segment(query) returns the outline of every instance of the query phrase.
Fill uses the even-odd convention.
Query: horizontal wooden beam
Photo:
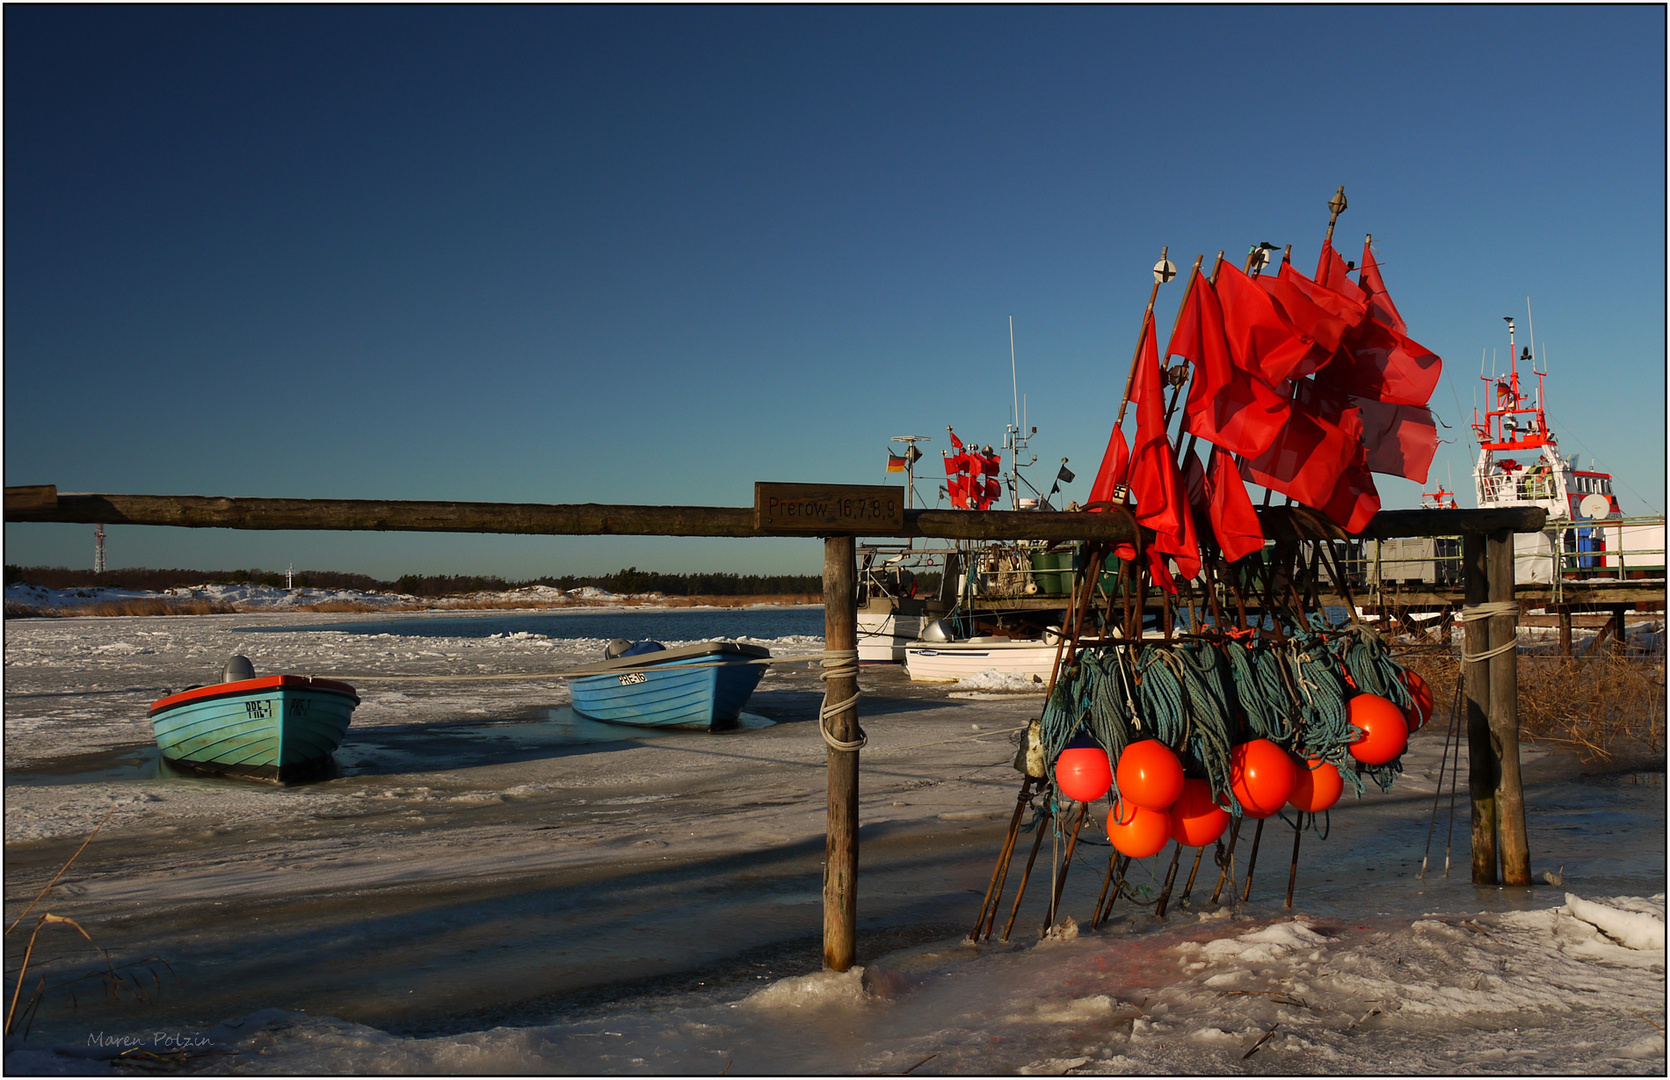
[[[5,521],[281,530],[348,530],[487,533],[546,535],[607,535],[749,537],[797,535],[792,532],[755,528],[752,507],[713,507],[368,500],[330,500],[59,493],[51,486],[5,489]],[[903,527],[887,534],[867,530],[861,535],[964,540],[1131,541],[1132,519],[1120,513],[907,510]],[[1501,510],[1386,511],[1376,516],[1365,535],[1380,537],[1535,531],[1543,526],[1544,512],[1533,507]],[[1267,536],[1344,535],[1312,514],[1291,508],[1266,508],[1260,512]]]

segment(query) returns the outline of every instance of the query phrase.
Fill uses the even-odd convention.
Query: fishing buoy
[[[1176,753],[1156,739],[1146,739],[1129,745],[1121,752],[1116,771],[1120,798],[1139,806],[1164,811],[1174,803],[1182,792],[1184,777],[1182,766]]]
[[[1110,811],[1107,823],[1108,838],[1119,852],[1131,858],[1145,858],[1156,854],[1163,849],[1172,832],[1172,820],[1166,812],[1117,801]]]
[[[1082,802],[1091,802],[1107,794],[1112,784],[1112,770],[1106,752],[1098,746],[1092,745],[1072,745],[1063,750],[1057,758],[1055,769],[1056,782],[1062,794],[1068,798]]]
[[[1402,754],[1407,745],[1409,730],[1408,722],[1402,710],[1393,702],[1377,695],[1361,694],[1351,699],[1347,706],[1349,723],[1364,732],[1364,738],[1347,746],[1351,756],[1362,763],[1372,766],[1387,764]]]
[[[1182,792],[1169,813],[1170,836],[1183,846],[1202,846],[1214,842],[1223,835],[1229,824],[1232,815],[1214,802],[1209,784],[1205,780],[1190,778],[1184,781]]]
[[[1405,714],[1409,730],[1411,734],[1420,730],[1431,717],[1434,703],[1432,691],[1427,682],[1416,672],[1405,669],[1402,673],[1402,679],[1413,699],[1413,705]]]
[[[1294,779],[1292,761],[1288,753],[1269,739],[1255,739],[1232,748],[1229,757],[1231,790],[1247,816],[1254,818],[1268,817],[1278,812],[1287,801],[1292,790]]]
[[[1294,778],[1289,803],[1297,810],[1308,813],[1319,813],[1328,809],[1337,803],[1343,793],[1344,781],[1338,770],[1333,764],[1313,757],[1307,761],[1292,760]]]

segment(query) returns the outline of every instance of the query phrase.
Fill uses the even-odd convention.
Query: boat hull
[[[861,664],[904,662],[906,646],[919,637],[925,620],[924,614],[882,609],[871,612],[861,607],[857,613],[857,648]]]
[[[905,663],[908,675],[914,681],[958,681],[988,671],[1033,678],[1040,682],[1048,682],[1058,651],[1058,645],[1035,641],[1016,641],[995,639],[938,643],[916,642],[905,647]]]
[[[275,676],[196,688],[160,700],[151,706],[150,715],[161,756],[169,765],[195,772],[288,781],[320,772],[341,743],[359,698],[351,686],[329,680],[290,676]]]
[[[709,644],[731,649],[688,648],[630,657],[626,663],[614,661],[614,671],[574,677],[569,681],[573,711],[588,718],[633,726],[723,728],[735,726],[745,704],[763,677],[765,666],[748,661],[769,657],[768,650],[726,642]]]

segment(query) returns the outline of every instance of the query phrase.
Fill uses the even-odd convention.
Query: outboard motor
[[[256,678],[255,671],[251,662],[248,658],[240,654],[235,654],[227,662],[223,670],[221,682],[228,683],[250,680]]]
[[[621,657],[633,644],[624,638],[615,638],[607,645],[605,651],[605,659],[611,660]]]
[[[943,619],[936,619],[923,627],[920,633],[920,640],[936,643],[945,643],[953,640],[953,633],[949,624]]]

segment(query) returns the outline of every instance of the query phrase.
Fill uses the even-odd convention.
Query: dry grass
[[[153,957],[118,965],[78,922],[46,911],[38,916],[20,959],[4,1020],[4,1034],[9,1039],[21,1019],[26,1036],[34,1016],[50,991],[63,991],[78,1005],[76,986],[92,981],[111,999],[121,999],[124,994],[143,1000],[162,987],[154,965],[159,965],[173,974],[166,962]],[[52,926],[72,928],[103,961],[92,966],[64,971],[63,956],[55,955],[35,964],[36,983],[29,998],[25,1002],[22,996],[37,942],[43,930]],[[115,811],[113,806],[84,841],[34,899],[4,932],[7,937],[47,894],[98,834]],[[23,1006],[22,1017],[18,1013],[20,1002]],[[48,975],[39,974],[44,969],[49,969]]]
[[[1666,693],[1665,656],[1603,650],[1599,656],[1566,659],[1547,655],[1520,655],[1518,659],[1518,710],[1521,737],[1572,750],[1587,764],[1635,764],[1655,757],[1662,760],[1665,749]],[[1421,675],[1434,690],[1434,723],[1448,723],[1450,704],[1454,699],[1460,665],[1458,654],[1424,650],[1399,657],[1404,664]]]
[[[58,607],[28,605],[15,602],[6,602],[4,614],[6,618],[31,618],[42,617],[192,615],[236,613],[239,609],[228,603],[203,599],[179,599],[159,597],[102,600],[81,605]]]

